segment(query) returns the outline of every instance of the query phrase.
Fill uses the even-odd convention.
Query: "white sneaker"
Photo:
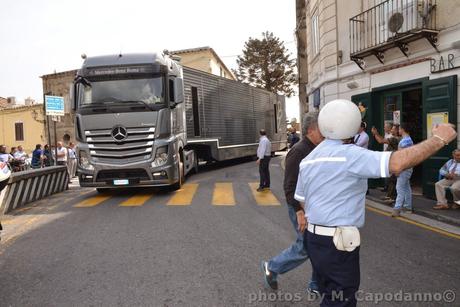
[[[460,200],[456,200],[458,201],[454,201],[455,204],[460,205]]]

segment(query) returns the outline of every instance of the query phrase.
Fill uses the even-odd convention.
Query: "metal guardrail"
[[[375,6],[349,19],[350,45],[350,52],[351,58],[356,57],[360,58],[373,54],[372,49],[382,51],[399,45],[392,43],[403,37],[407,39],[425,32],[436,31],[436,0],[386,0]],[[425,36],[420,34],[419,37],[414,37],[414,40]]]
[[[66,166],[53,166],[44,168],[24,171],[12,173],[7,186],[2,192],[3,198],[0,199],[0,214],[5,214],[15,209],[37,200],[41,199],[52,194],[66,190],[68,188],[69,178]]]

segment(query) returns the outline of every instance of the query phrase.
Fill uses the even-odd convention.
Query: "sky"
[[[267,0],[132,0],[128,1],[110,0],[81,0],[77,1],[63,0],[0,0],[0,97],[15,96],[18,102],[30,97],[42,103],[42,85],[40,76],[47,74],[79,68],[82,63],[81,54],[85,53],[89,56],[119,53],[161,51],[165,49],[172,50],[209,46],[213,48],[229,68],[236,68],[236,55],[240,54],[248,37],[261,37],[262,31],[271,31],[284,42],[294,58],[296,53],[296,46],[294,34],[295,22],[295,1]],[[286,100],[287,118],[298,117],[298,97],[293,97]]]

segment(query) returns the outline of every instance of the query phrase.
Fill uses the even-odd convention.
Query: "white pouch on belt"
[[[360,246],[360,234],[358,228],[354,226],[340,226],[342,227],[337,227],[334,234],[333,239],[334,244],[338,250],[352,252],[356,247]]]

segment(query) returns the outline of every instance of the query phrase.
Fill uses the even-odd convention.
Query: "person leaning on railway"
[[[267,262],[263,260],[261,265],[264,276],[264,281],[266,286],[274,290],[278,289],[277,276],[288,272],[292,270],[308,260],[308,255],[304,249],[303,234],[306,224],[304,209],[298,201],[294,199],[294,194],[297,182],[300,162],[304,158],[324,139],[319,130],[317,121],[318,117],[318,112],[312,112],[305,114],[302,124],[302,131],[303,139],[295,144],[287,154],[285,162],[284,185],[284,190],[287,203],[288,214],[297,236],[296,241],[289,247]],[[307,289],[311,292],[317,293],[317,286],[314,271]]]
[[[260,182],[259,186],[257,190],[259,193],[267,189],[270,189],[270,181],[269,164],[271,157],[271,143],[266,134],[266,132],[263,128],[259,131],[260,135],[259,145],[257,151],[257,156],[258,158],[256,162],[259,166]]]
[[[4,145],[0,145],[0,162],[8,163],[13,160],[13,156],[12,155],[7,153],[7,147]]]
[[[314,269],[318,277],[319,290],[323,298],[321,306],[356,306],[356,295],[360,282],[360,267],[359,263],[360,241],[359,228],[364,225],[365,199],[368,178],[389,177],[391,173],[398,174],[420,163],[456,138],[456,132],[450,124],[437,125],[433,128],[432,137],[416,145],[393,152],[375,152],[350,144],[360,126],[361,115],[357,106],[350,101],[339,99],[325,105],[319,114],[318,123],[321,133],[327,138],[313,150],[300,164],[295,199],[305,204],[305,215],[308,220],[307,230],[304,234],[304,241]]]

